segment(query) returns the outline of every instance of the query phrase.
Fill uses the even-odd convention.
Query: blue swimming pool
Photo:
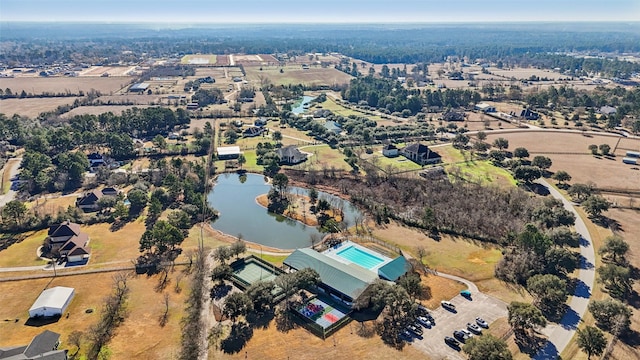
[[[367,269],[371,269],[375,267],[385,261],[385,260],[370,253],[355,246],[351,245],[345,249],[339,251],[335,254],[349,261]]]

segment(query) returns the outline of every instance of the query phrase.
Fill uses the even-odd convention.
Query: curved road
[[[580,248],[581,260],[576,289],[568,304],[569,308],[559,324],[551,324],[541,330],[549,339],[545,345],[532,359],[539,360],[556,359],[569,343],[574,336],[579,323],[586,312],[594,282],[595,276],[595,254],[590,235],[584,222],[574,207],[573,203],[564,198],[559,192],[543,179],[536,181],[547,188],[553,197],[562,201],[566,209],[572,211],[576,217],[575,228],[576,232],[581,235]]]
[[[22,159],[20,158],[15,158],[8,160],[4,167],[4,171],[2,173],[1,171],[0,176],[3,176],[5,171],[9,171],[10,176],[8,178],[13,179],[18,175],[20,166]],[[17,192],[11,188],[6,194],[0,195],[0,208],[4,206],[7,203],[15,199]]]

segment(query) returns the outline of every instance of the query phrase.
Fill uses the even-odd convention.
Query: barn
[[[31,318],[36,317],[48,317],[61,316],[68,306],[75,294],[74,288],[58,286],[44,290],[36,300],[29,310],[29,315]]]

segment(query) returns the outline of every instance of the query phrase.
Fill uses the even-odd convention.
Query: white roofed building
[[[74,288],[58,286],[44,290],[36,300],[29,310],[29,317],[46,317],[61,316],[68,306],[75,294]]]

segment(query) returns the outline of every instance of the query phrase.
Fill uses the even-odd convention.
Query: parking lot
[[[490,324],[497,319],[503,317],[507,317],[507,304],[501,301],[478,292],[473,292],[470,300],[459,295],[450,301],[456,306],[456,313],[452,312],[441,307],[430,312],[435,320],[435,325],[430,328],[423,328],[424,332],[421,339],[415,338],[409,344],[421,350],[431,358],[435,360],[444,359],[466,359],[466,357],[461,351],[457,351],[444,343],[444,337],[449,336],[453,337],[453,330],[465,329],[468,322],[475,323],[475,317],[481,317]]]

